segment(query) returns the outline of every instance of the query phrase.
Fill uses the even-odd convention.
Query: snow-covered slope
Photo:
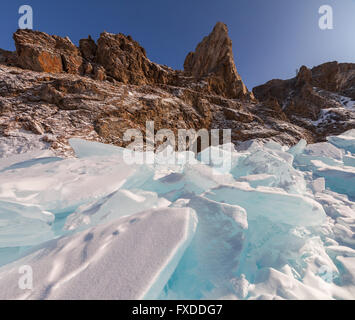
[[[0,159],[0,283],[0,298],[7,299],[248,299],[355,299],[355,154],[355,134],[353,130],[336,137],[329,137],[327,142],[309,145],[304,141],[290,149],[273,142],[250,141],[224,152],[232,165],[222,167],[197,161],[172,164],[171,160],[183,154],[171,154],[169,163],[141,164],[127,165],[124,160],[124,149],[77,139],[70,141],[78,158],[62,159],[40,150]],[[33,288],[22,290],[18,283],[23,275],[19,272],[23,266],[31,266],[33,274]],[[214,154],[220,149],[213,147],[203,152]],[[207,159],[200,154],[196,159]]]

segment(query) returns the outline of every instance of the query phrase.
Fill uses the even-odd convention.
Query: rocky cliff
[[[251,97],[239,74],[238,73],[234,62],[232,46],[232,42],[228,35],[228,30],[226,25],[220,22],[218,22],[210,35],[204,38],[202,42],[198,44],[195,52],[190,52],[185,60],[184,66],[184,70],[191,73],[196,79],[205,78],[212,91],[218,94],[223,95],[229,98],[238,98]]]
[[[292,123],[305,128],[310,131],[316,140],[322,140],[327,134],[339,134],[347,130],[355,127],[355,64],[345,63],[330,62],[310,69],[305,66],[301,67],[295,78],[287,80],[272,80],[263,85],[253,89],[255,96],[263,103],[270,103],[276,108],[280,108],[280,112]]]
[[[187,55],[183,70],[174,70],[149,60],[144,49],[129,36],[103,32],[96,43],[91,37],[80,40],[78,48],[69,39],[29,30],[18,30],[14,35],[16,52],[0,51],[0,156],[6,156],[6,150],[1,149],[1,141],[12,139],[13,143],[30,144],[23,132],[34,134],[39,143],[48,145],[59,154],[71,154],[67,141],[71,136],[124,146],[123,133],[128,129],[140,129],[144,134],[146,121],[155,121],[155,131],[166,127],[174,131],[181,129],[232,129],[232,140],[236,143],[253,138],[270,139],[289,145],[295,144],[301,137],[311,142],[324,140],[325,135],[344,131],[355,126],[353,101],[355,89],[354,67],[350,64],[331,63],[310,70],[303,66],[296,78],[289,80],[274,80],[249,92],[237,71],[234,61],[232,47],[227,28],[223,23],[217,23],[210,35],[204,38],[194,51]]]

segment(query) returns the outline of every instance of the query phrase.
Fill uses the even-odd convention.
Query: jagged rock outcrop
[[[275,79],[253,89],[254,94],[261,102],[265,103],[273,99],[278,104],[282,107],[282,111],[292,123],[305,127],[314,133],[317,137],[321,137],[327,134],[338,134],[344,131],[355,127],[355,64],[340,64],[337,62],[330,62],[310,69],[305,66],[301,67],[295,78],[287,80],[281,80]]]
[[[355,99],[355,64],[351,63],[347,63],[329,62],[313,68],[312,71],[312,82],[313,86],[321,88],[328,91],[335,92],[348,97]]]
[[[249,93],[238,74],[233,59],[232,46],[225,24],[218,23],[211,34],[198,45],[195,52],[188,55],[185,62],[185,71],[179,71],[151,62],[147,57],[144,49],[128,35],[102,33],[97,43],[90,37],[80,40],[79,49],[67,38],[52,36],[36,31],[20,30],[15,33],[16,53],[0,50],[0,158],[2,138],[31,146],[33,141],[25,142],[22,129],[36,136],[40,142],[50,146],[58,155],[69,155],[71,150],[68,144],[68,138],[75,137],[123,146],[130,144],[122,139],[126,129],[139,129],[144,135],[146,121],[155,121],[155,130],[170,129],[175,133],[180,129],[231,129],[233,143],[255,138],[272,140],[291,146],[303,138],[310,142],[323,141],[326,135],[341,132],[354,127],[354,112],[351,108],[354,91],[354,67],[350,64],[330,64],[310,69],[302,67],[296,78],[288,80],[275,80],[254,89],[258,101]],[[319,118],[323,113],[324,121]]]
[[[18,30],[14,35],[17,57],[17,64],[22,68],[40,72],[45,72],[56,73],[65,72],[73,74],[79,74],[81,66],[83,61],[79,49],[71,42],[69,38],[64,38],[56,36],[50,36],[45,33],[31,30]]]
[[[155,130],[170,129],[176,134],[179,129],[231,129],[233,143],[254,138],[270,139],[289,145],[295,144],[302,138],[313,141],[307,130],[272,117],[272,112],[265,108],[260,111],[261,106],[256,102],[227,99],[219,96],[213,96],[188,88],[169,86],[144,85],[138,86],[118,82],[98,81],[83,76],[64,73],[43,73],[27,71],[14,67],[0,65],[0,136],[15,142],[24,139],[20,130],[26,130],[38,136],[39,140],[48,145],[59,155],[71,155],[71,150],[68,144],[68,139],[74,137],[122,146],[126,146],[130,143],[123,141],[124,132],[128,129],[139,129],[144,135],[146,128],[146,121],[155,121]],[[1,156],[1,140],[0,142],[0,158]]]
[[[191,73],[195,78],[199,79],[203,78],[207,81],[211,91],[216,94],[224,96],[228,98],[236,98],[238,99],[247,97],[250,98],[251,96],[238,73],[234,62],[232,46],[232,42],[228,34],[228,30],[226,25],[220,22],[218,22],[210,35],[204,38],[197,46],[195,52],[190,52],[185,59],[184,70]]]
[[[261,101],[267,100],[270,96],[274,97],[283,105],[289,97],[289,93],[297,89],[300,90],[306,86],[311,88],[316,88],[335,93],[346,96],[352,99],[355,99],[355,64],[333,62],[329,62],[313,68],[309,70],[306,66],[302,66],[294,79],[284,80],[275,79],[253,89],[254,95]]]
[[[97,46],[95,42],[90,35],[89,35],[87,39],[81,39],[79,42],[79,48],[82,55],[84,59],[85,59],[88,61],[94,61],[96,56],[97,50]]]
[[[86,39],[81,39],[78,48],[67,38],[56,36],[51,36],[41,32],[29,30],[18,30],[14,35],[16,50],[11,61],[9,53],[0,53],[1,59],[8,65],[16,65],[22,68],[39,72],[59,73],[63,72],[88,76],[96,80],[105,80],[122,82],[126,84],[143,85],[147,84],[164,85],[171,85],[181,87],[191,87],[206,94],[217,95],[228,98],[245,99],[253,99],[253,95],[248,91],[236,69],[233,58],[232,43],[228,35],[227,27],[222,23],[217,23],[211,34],[198,45],[195,52],[188,54],[184,66],[186,71],[178,71],[153,62],[148,59],[144,48],[130,37],[122,34],[115,34],[103,32],[96,43],[90,36]]]
[[[169,73],[160,66],[150,61],[146,56],[145,48],[143,48],[129,36],[126,36],[122,34],[112,34],[105,32],[100,35],[97,45],[96,61],[105,69],[107,74],[119,82],[127,83],[138,85],[158,83],[164,84],[168,82]]]

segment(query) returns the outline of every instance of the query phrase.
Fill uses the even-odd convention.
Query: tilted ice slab
[[[48,210],[52,212],[57,212],[69,210],[83,204],[108,195],[117,190],[125,183],[127,178],[136,171],[136,167],[126,165],[120,157],[111,158],[73,159],[68,159],[60,161],[45,163],[39,163],[33,162],[30,166],[22,167],[20,166],[1,173],[0,188],[0,200],[17,202],[40,205],[44,210]]]
[[[12,264],[0,269],[0,299],[156,299],[174,271],[181,257],[193,238],[197,222],[196,214],[190,208],[172,208],[161,210],[153,210],[121,219],[111,223],[95,227],[86,231],[45,243],[42,248],[28,256]],[[19,281],[22,275],[18,272],[21,266],[30,266],[33,271],[33,290],[23,290],[19,288]]]
[[[237,164],[231,170],[232,175],[237,179],[243,178],[244,181],[246,176],[265,175],[273,176],[271,180],[265,182],[262,178],[260,181],[254,180],[253,185],[256,186],[261,186],[267,184],[273,187],[282,188],[291,193],[304,193],[306,189],[306,184],[304,178],[303,173],[292,167],[293,157],[292,155],[281,150],[281,146],[276,143],[270,143],[257,147],[259,144],[253,143],[245,151],[244,149],[245,158],[240,158]]]
[[[204,299],[219,298],[230,292],[230,286],[229,282],[234,276],[239,264],[240,257],[245,241],[245,235],[248,228],[247,214],[245,210],[240,207],[216,202],[203,197],[194,197],[190,200],[180,200],[172,205],[178,207],[180,206],[193,208],[197,214],[199,223],[197,227],[196,234],[191,244],[185,253],[178,266],[164,290],[160,298],[163,299]]]
[[[272,268],[279,269],[289,264],[295,275],[299,275],[297,281],[302,279],[306,262],[317,252],[315,247],[313,252],[311,251],[304,255],[300,254],[301,247],[305,246],[310,237],[308,228],[319,228],[327,222],[326,214],[320,204],[309,197],[296,194],[289,194],[279,189],[260,187],[256,189],[252,188],[245,183],[238,183],[232,186],[221,186],[205,193],[205,197],[213,200],[243,207],[246,211],[248,216],[248,229],[243,250],[240,255],[240,259],[235,278],[230,280],[236,293],[232,295],[241,298],[251,297],[252,293],[247,293],[245,283],[246,279],[252,283],[258,282],[261,274]],[[326,265],[332,265],[330,261],[325,259],[318,259]],[[322,244],[317,244],[322,250]],[[232,293],[226,293],[227,298]]]
[[[336,219],[340,217],[351,218],[355,218],[355,203],[350,201],[346,195],[342,195],[328,190],[324,190],[323,192],[319,192],[315,194],[315,198],[323,207],[327,215],[332,218]]]
[[[0,249],[5,248],[23,246],[28,246],[40,244],[42,242],[52,239],[54,235],[51,228],[54,220],[54,215],[49,212],[41,210],[40,207],[33,205],[24,205],[19,203],[2,201],[0,199]]]
[[[205,194],[208,199],[233,205],[238,205],[246,209],[248,215],[248,219],[254,219],[263,215],[267,220],[298,226],[310,226],[319,225],[325,222],[326,215],[321,205],[312,199],[301,195],[293,194],[289,194],[283,191],[274,188],[260,187],[255,189],[244,183],[237,183],[232,186],[221,186],[210,191]]]
[[[86,141],[82,139],[72,138],[69,142],[75,153],[78,158],[87,158],[101,156],[99,157],[116,156],[123,156],[124,149],[116,146],[89,141]]]
[[[338,136],[331,136],[327,138],[328,141],[334,145],[340,148],[350,152],[355,153],[355,129],[352,129]]]
[[[313,166],[312,161],[315,160],[321,161],[329,165],[343,165],[343,151],[331,144],[326,142],[322,142],[324,143],[319,143],[306,146],[303,150],[303,152],[296,155],[294,160],[296,165],[301,167],[303,170],[306,169],[312,170]]]
[[[139,173],[132,176],[122,187],[130,190],[141,189],[157,193],[159,197],[164,197],[170,201],[174,201],[180,198],[189,198],[195,195],[199,195],[208,190],[219,185],[229,183],[233,183],[234,180],[231,174],[222,174],[213,168],[201,163],[199,163],[194,165],[186,164],[181,172],[174,172],[170,171],[166,172],[162,172],[153,168],[144,165],[140,168]]]
[[[21,154],[13,155],[6,158],[0,158],[0,172],[2,172],[8,170],[15,169],[19,167],[23,167],[27,166],[29,167],[32,165],[33,161],[38,162],[41,160],[45,159],[49,159],[51,158],[59,160],[59,158],[56,158],[54,154],[51,150],[38,150],[36,151],[28,152]]]
[[[336,192],[348,195],[351,199],[355,199],[355,167],[350,167],[331,166],[326,164],[321,161],[317,160],[313,160],[312,163],[316,169],[315,175],[319,177],[324,177],[326,182],[326,186],[335,191]]]
[[[65,229],[72,230],[89,225],[94,225],[119,218],[120,217],[127,216],[150,209],[162,207],[168,207],[170,203],[169,201],[158,197],[156,193],[139,190],[129,190],[121,189],[93,203],[86,204],[80,207],[72,214],[67,219],[65,225]]]
[[[355,156],[350,154],[346,154],[345,156],[344,154],[343,161],[345,166],[350,166],[355,167]]]

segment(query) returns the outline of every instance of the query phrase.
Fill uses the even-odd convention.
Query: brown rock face
[[[128,144],[122,139],[126,129],[137,129],[144,133],[146,121],[154,121],[156,130],[169,128],[175,133],[180,129],[231,129],[233,143],[251,139],[267,139],[290,145],[296,144],[302,137],[309,142],[324,141],[326,136],[340,133],[355,127],[355,64],[328,63],[312,69],[303,66],[295,78],[288,80],[273,80],[254,89],[258,102],[244,85],[234,64],[231,42],[226,25],[218,22],[211,34],[203,39],[194,52],[188,55],[185,62],[185,71],[179,71],[150,61],[142,47],[128,35],[102,33],[97,43],[90,37],[80,40],[79,49],[69,39],[29,30],[19,30],[14,35],[17,52],[0,51],[0,135],[9,136],[21,128],[36,134],[60,154],[70,154],[68,139],[75,137],[123,146]],[[32,70],[26,72],[21,69]]]
[[[107,75],[118,81],[128,84],[128,83],[137,85],[159,83],[164,84],[168,82],[168,73],[160,66],[150,61],[146,56],[145,49],[130,37],[122,34],[112,34],[105,32],[99,36],[96,58],[96,62],[102,66],[106,71]]]
[[[277,102],[282,108],[282,112],[295,124],[304,126],[315,133],[317,137],[332,134],[337,134],[354,127],[354,114],[350,105],[352,104],[351,99],[355,100],[355,64],[340,64],[336,62],[329,62],[310,69],[304,66],[301,67],[295,78],[287,80],[272,80],[263,85],[254,88],[253,92],[257,99],[266,105],[271,99]]]
[[[93,61],[95,58],[97,50],[97,46],[95,42],[91,37],[89,34],[88,39],[81,39],[79,43],[80,52],[85,59],[89,61]]]
[[[74,74],[79,73],[79,70],[82,64],[82,58],[78,49],[68,38],[63,38],[56,36],[50,36],[45,33],[31,30],[19,30],[14,34],[17,56],[17,64],[22,68],[40,72],[59,73],[64,71],[65,72]]]
[[[313,68],[311,72],[312,76],[312,82],[314,86],[321,88],[328,91],[338,92],[341,88],[341,83],[340,85],[341,80],[340,69],[340,64],[337,62],[329,62]]]
[[[0,54],[0,62],[9,65],[16,65],[22,68],[40,72],[59,73],[63,72],[73,74],[85,75],[100,81],[108,80],[112,82],[118,81],[126,84],[141,85],[170,85],[184,88],[188,87],[205,94],[222,96],[226,98],[241,99],[253,99],[253,95],[249,92],[239,76],[233,60],[232,43],[228,35],[227,27],[222,23],[217,23],[212,33],[197,46],[196,51],[188,55],[185,62],[185,72],[174,70],[168,67],[151,62],[146,55],[145,49],[130,37],[122,34],[114,34],[103,32],[96,43],[90,36],[86,39],[80,40],[79,49],[67,38],[47,35],[46,33],[29,30],[18,30],[14,35],[16,50],[14,62],[10,63],[11,53]]]
[[[204,38],[197,46],[195,52],[190,52],[187,56],[184,65],[184,70],[191,73],[196,78],[206,78],[211,89],[214,93],[230,98],[242,98],[251,96],[238,73],[233,59],[232,42],[228,35],[228,30],[226,25],[220,22],[218,22],[210,35]]]
[[[52,149],[59,155],[71,155],[68,139],[75,137],[126,147],[129,143],[123,140],[124,132],[128,129],[138,129],[144,134],[146,127],[146,121],[155,121],[155,130],[170,129],[176,134],[179,129],[193,129],[197,131],[201,129],[232,129],[232,142],[244,141],[252,138],[269,139],[291,145],[296,143],[302,138],[312,141],[311,135],[302,128],[285,121],[274,118],[275,109],[268,109],[254,101],[241,101],[203,93],[188,87],[149,85],[137,86],[120,82],[98,81],[83,76],[64,73],[49,74],[31,71],[25,72],[21,69],[0,64],[0,136],[15,136],[18,129],[24,129],[36,134],[45,142],[50,144]]]
[[[300,69],[300,70],[297,75],[296,80],[297,80],[296,87],[301,87],[312,82],[312,74],[311,70],[306,67],[307,66],[302,66]]]
[[[296,89],[301,90],[305,85],[308,86],[314,87],[331,92],[337,93],[355,99],[355,64],[333,62],[329,62],[309,69],[303,65],[295,78],[287,80],[272,80],[263,85],[254,88],[253,92],[259,100],[263,101],[272,96],[278,99],[278,100],[281,105],[288,96],[290,92]]]
[[[312,85],[323,89],[328,91],[335,92],[339,93],[345,96],[355,99],[355,64],[351,63],[339,63],[335,61],[323,64],[312,69]]]
[[[8,51],[0,49],[0,62],[1,64],[5,64],[11,66],[15,66],[17,62],[17,58],[15,53]]]

